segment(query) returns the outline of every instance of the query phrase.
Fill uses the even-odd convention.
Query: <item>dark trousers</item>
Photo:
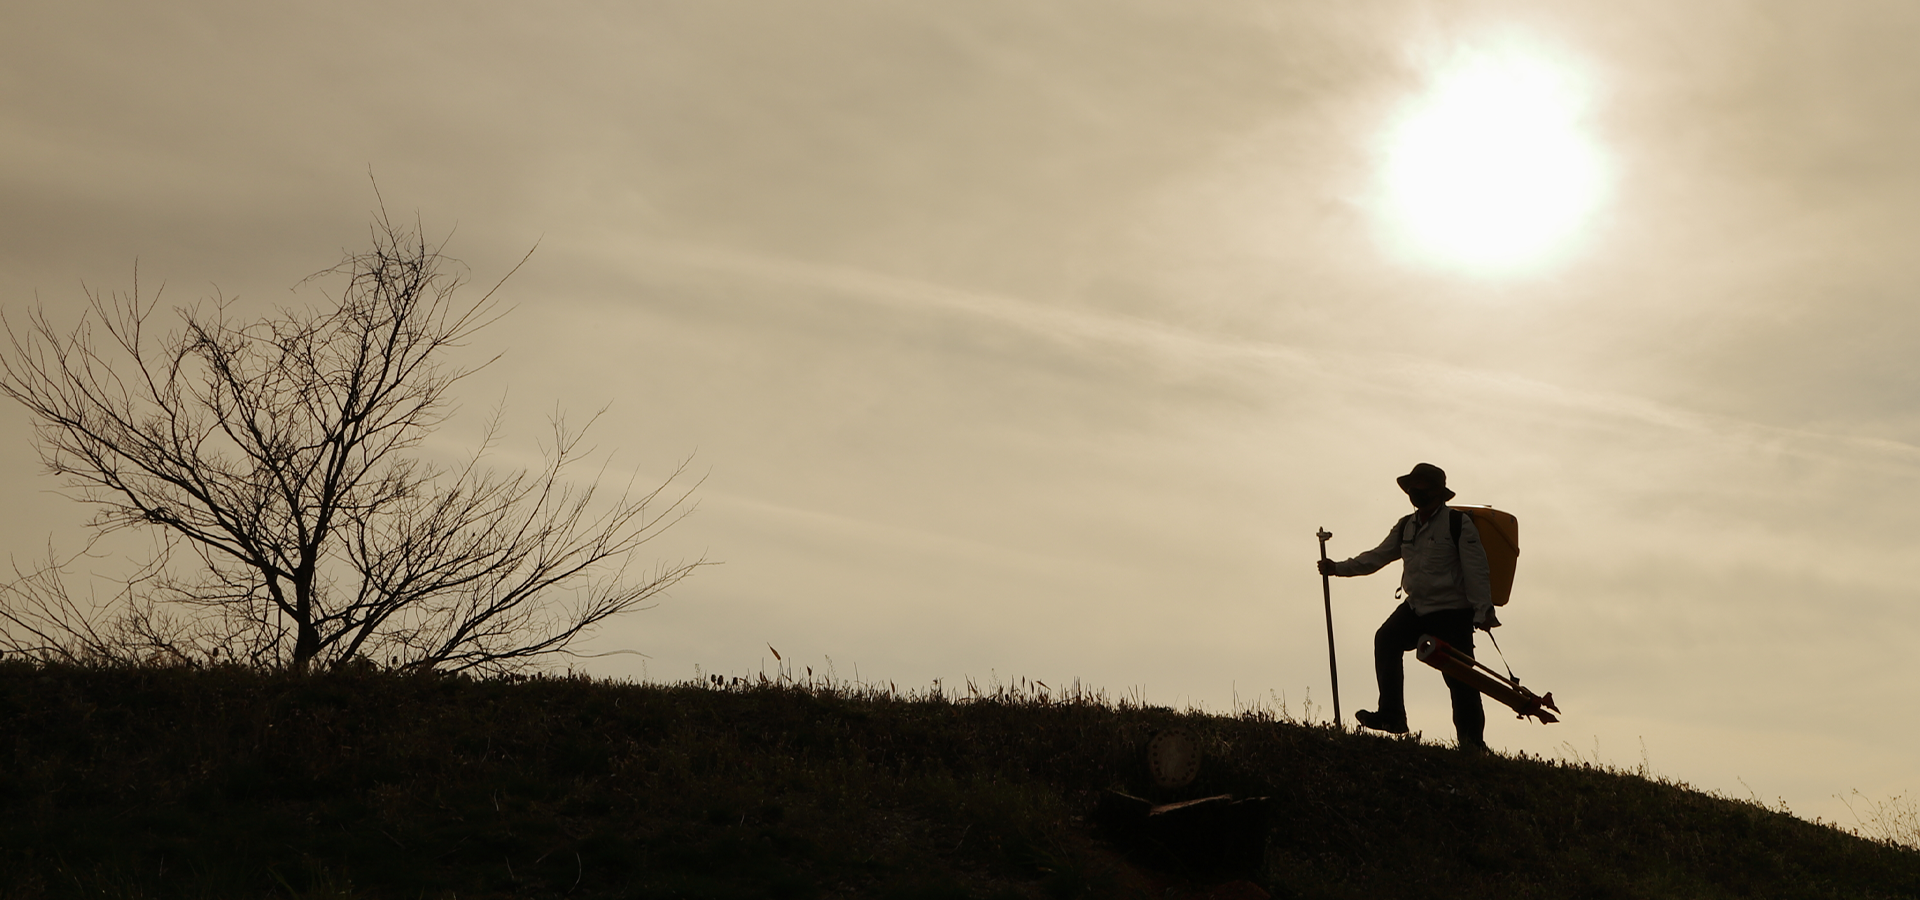
[[[1473,611],[1466,609],[1444,610],[1418,616],[1403,602],[1376,631],[1374,644],[1376,674],[1379,687],[1379,713],[1404,720],[1406,713],[1405,706],[1403,660],[1404,654],[1415,649],[1421,636],[1431,634],[1471,656],[1473,651]],[[1485,715],[1478,689],[1447,675],[1445,680],[1451,695],[1454,725],[1462,746],[1484,744]]]

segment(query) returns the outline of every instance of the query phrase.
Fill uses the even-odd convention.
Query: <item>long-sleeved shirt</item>
[[[1421,615],[1445,609],[1473,609],[1476,622],[1484,621],[1492,609],[1488,560],[1472,516],[1445,508],[1420,525],[1413,514],[1401,519],[1377,547],[1335,564],[1335,574],[1342,576],[1369,575],[1395,560],[1403,560],[1402,588],[1411,611]],[[1457,549],[1452,535],[1450,520],[1456,516],[1462,521]]]

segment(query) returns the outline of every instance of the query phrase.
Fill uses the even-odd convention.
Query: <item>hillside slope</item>
[[[882,692],[776,686],[643,686],[567,678],[485,681],[368,673],[301,679],[229,669],[79,670],[0,664],[0,894],[9,897],[860,897],[939,898],[1165,896],[1206,880],[1127,861],[1090,821],[1103,792],[1116,788],[1147,796],[1140,750],[1156,730],[1185,727],[1207,750],[1197,783],[1164,801],[1218,794],[1270,797],[1265,860],[1252,879],[1278,897],[1920,897],[1920,852],[1877,844],[1771,810],[1627,774],[1530,759],[1465,756],[1449,749],[1249,716],[1230,718],[1095,702],[1046,702],[1019,691],[967,702]]]

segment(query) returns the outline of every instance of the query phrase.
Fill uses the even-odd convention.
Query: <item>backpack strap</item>
[[[1457,548],[1460,542],[1463,526],[1463,519],[1466,514],[1459,510],[1449,508],[1451,537]]]

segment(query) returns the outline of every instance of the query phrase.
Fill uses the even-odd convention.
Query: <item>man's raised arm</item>
[[[1346,560],[1335,562],[1331,574],[1343,577],[1364,576],[1377,571],[1389,563],[1401,558],[1400,532],[1404,518],[1394,526],[1387,536],[1376,548],[1364,552]]]

